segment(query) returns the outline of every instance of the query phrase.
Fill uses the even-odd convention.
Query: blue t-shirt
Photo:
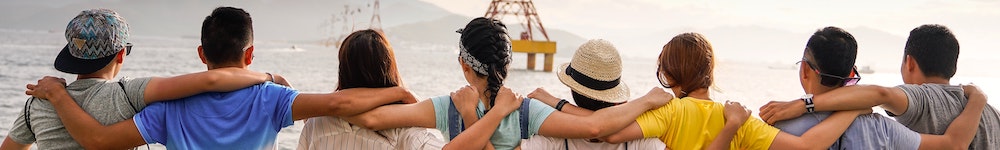
[[[512,112],[500,122],[499,126],[491,137],[490,140],[497,150],[512,150],[520,144],[521,140],[521,132],[526,131],[528,136],[536,135],[541,125],[545,120],[555,109],[537,100],[531,99],[526,101],[528,102],[527,129],[521,130],[520,114],[521,108]],[[436,121],[436,127],[446,138],[450,138],[451,130],[448,124],[450,119],[457,119],[452,121],[454,123],[459,123],[463,122],[460,116],[454,116],[458,118],[449,118],[450,107],[453,107],[450,96],[442,96],[440,97],[435,97],[431,99],[434,105]],[[486,114],[482,111],[486,108],[481,101],[478,105],[477,114],[480,118]]]
[[[277,133],[284,127],[292,125],[291,107],[294,99],[299,93],[295,90],[269,82],[262,84],[227,93],[209,92],[177,100],[153,103],[134,116],[134,122],[146,142],[164,144],[169,149],[273,149]]]

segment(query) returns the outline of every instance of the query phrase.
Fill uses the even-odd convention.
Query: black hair
[[[904,61],[906,56],[910,56],[914,59],[925,76],[932,77],[940,77],[950,79],[956,73],[957,67],[957,62],[960,51],[959,43],[956,38],[948,28],[942,25],[934,24],[923,25],[911,30],[904,49]]]
[[[571,91],[573,99],[579,107],[594,111],[605,108],[617,105],[622,103],[611,103],[603,101],[601,101],[587,97],[575,91]]]
[[[472,20],[460,31],[461,34],[460,39],[461,45],[466,48],[467,52],[486,67],[487,74],[481,74],[477,72],[477,75],[487,77],[487,85],[484,92],[490,99],[490,104],[491,108],[495,104],[496,95],[503,83],[508,73],[507,69],[511,61],[511,57],[510,40],[505,26],[501,21],[488,18],[479,17]]]
[[[826,27],[815,32],[808,41],[805,51],[806,55],[811,54],[812,58],[809,63],[813,63],[815,69],[822,73],[833,75],[846,78],[850,75],[854,68],[857,52],[857,43],[854,37],[842,28],[832,27]],[[821,76],[821,84],[830,87],[837,87],[842,86],[845,80],[827,76]]]
[[[244,48],[250,45],[253,39],[253,34],[252,21],[250,15],[242,9],[231,7],[219,7],[213,10],[212,14],[206,17],[202,25],[201,38],[201,43],[206,60],[210,63],[217,64],[221,64],[238,63],[243,56]]]

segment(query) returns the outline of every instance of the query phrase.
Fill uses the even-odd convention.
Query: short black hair
[[[625,102],[619,103],[611,103],[603,101],[601,101],[587,97],[575,91],[571,91],[573,99],[579,107],[587,109],[592,111],[596,111],[605,108],[614,106],[620,104],[624,103]]]
[[[812,68],[819,71],[819,72],[846,78],[850,75],[854,68],[857,52],[857,43],[854,37],[846,31],[840,28],[831,26],[820,29],[813,34],[808,41],[805,51],[806,54],[812,54],[812,62],[817,68]],[[845,79],[841,79],[825,76],[821,76],[821,84],[830,87],[838,87],[843,85]]]
[[[946,26],[935,24],[923,25],[911,30],[904,49],[904,62],[906,54],[914,59],[925,76],[932,77],[940,77],[950,79],[956,73],[957,67],[957,62],[960,51],[959,43],[956,38]]]
[[[231,7],[219,7],[213,10],[211,15],[207,16],[203,22],[201,34],[201,43],[206,60],[210,63],[219,64],[236,63],[240,61],[243,56],[243,49],[252,43],[253,37],[252,21],[250,15],[242,9]]]

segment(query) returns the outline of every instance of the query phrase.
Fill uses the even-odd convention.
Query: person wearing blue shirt
[[[280,129],[292,125],[292,121],[319,116],[353,116],[382,105],[400,101],[407,103],[417,102],[411,93],[401,87],[379,88],[357,88],[341,90],[333,93],[315,94],[301,94],[288,87],[283,78],[269,77],[278,83],[285,83],[284,86],[269,82],[230,92],[210,92],[172,101],[153,103],[137,114],[131,119],[109,125],[102,125],[81,109],[67,93],[65,89],[65,81],[52,77],[47,77],[25,92],[38,98],[47,99],[52,103],[70,135],[86,149],[125,149],[148,143],[160,143],[166,145],[168,149],[273,149],[276,136]],[[204,21],[202,29],[202,45],[198,47],[199,55],[210,70],[223,68],[236,69],[247,69],[253,58],[253,42],[252,24],[249,14],[241,9],[230,7],[218,7]]]

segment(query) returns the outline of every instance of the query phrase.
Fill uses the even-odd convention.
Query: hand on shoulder
[[[25,94],[38,98],[43,99],[48,99],[52,97],[56,92],[65,92],[66,83],[65,79],[51,76],[46,76],[38,80],[36,84],[27,84]]]

